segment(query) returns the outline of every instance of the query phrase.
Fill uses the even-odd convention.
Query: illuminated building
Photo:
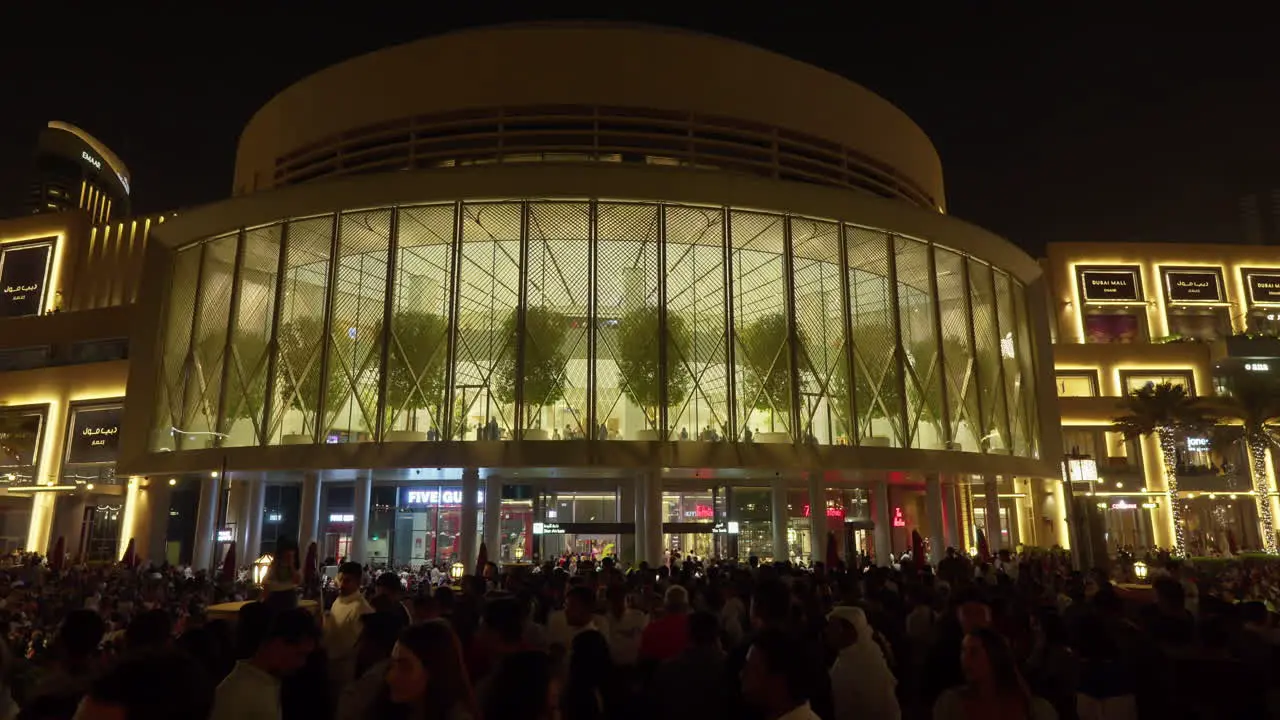
[[[1000,542],[1050,545],[1065,538],[1041,266],[1000,237],[946,216],[940,163],[928,138],[903,113],[861,87],[819,69],[742,44],[683,31],[604,24],[548,24],[459,32],[367,54],[307,77],[265,104],[241,134],[231,199],[185,212],[155,231],[131,373],[122,465],[131,475],[201,482],[194,562],[209,566],[229,537],[251,558],[281,533],[319,544],[320,555],[416,564],[473,559],[482,538],[491,558],[505,562],[572,551],[659,562],[669,548],[701,555],[822,558],[829,533],[844,552],[872,549],[883,561],[918,529],[934,548],[970,546],[981,524]],[[450,68],[425,82],[423,68]]]
[[[104,223],[130,216],[130,175],[120,158],[101,142],[79,127],[62,121],[50,121],[39,135],[27,205],[30,212],[35,214],[81,210],[88,214],[91,222]]]
[[[1280,254],[1272,247],[1246,245],[1106,243],[1051,243],[1045,263],[1055,342],[1053,351],[1064,446],[1096,460],[1098,481],[1076,483],[1075,493],[1082,525],[1088,525],[1096,546],[1105,543],[1111,552],[1121,545],[1170,547],[1173,528],[1161,456],[1154,438],[1128,441],[1110,429],[1121,397],[1149,382],[1180,384],[1207,401],[1209,412],[1232,424],[1224,403],[1213,399],[1229,392],[1229,378],[1235,372],[1280,372]],[[1186,531],[1194,550],[1212,543],[1226,550],[1228,531],[1239,548],[1263,548],[1258,519],[1258,498],[1253,495],[1249,461],[1242,444],[1224,442],[1212,431],[1180,437],[1178,495],[1187,505]],[[1273,461],[1268,468],[1272,493],[1261,500],[1277,513]]]

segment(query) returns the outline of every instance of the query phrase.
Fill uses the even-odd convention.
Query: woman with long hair
[[[386,678],[386,687],[374,717],[390,720],[474,720],[478,716],[471,684],[465,670],[460,642],[448,623],[438,620],[407,628],[402,631],[392,651]]]
[[[933,720],[1054,720],[1058,717],[1051,705],[1042,699],[1031,695],[1018,669],[1017,662],[1009,645],[1001,635],[987,628],[978,628],[967,634],[962,643],[961,660],[965,681],[963,685],[945,690],[934,704]]]

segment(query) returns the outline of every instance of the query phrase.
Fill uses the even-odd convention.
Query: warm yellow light
[[[171,486],[176,486],[177,482],[176,478],[170,478],[167,483]]]
[[[94,485],[93,483],[88,483],[84,486],[86,490],[93,490],[95,486]]]
[[[253,568],[253,581],[255,585],[262,585],[273,561],[273,557],[270,553],[260,556],[254,563]]]
[[[218,471],[213,471],[210,473],[210,477],[215,478],[217,478],[219,475]]]
[[[450,577],[455,580],[461,579],[465,572],[463,564],[460,562],[454,562],[450,568]]]
[[[1138,580],[1143,581],[1147,580],[1149,568],[1146,563],[1142,561],[1139,561],[1134,563],[1133,567],[1135,576]]]

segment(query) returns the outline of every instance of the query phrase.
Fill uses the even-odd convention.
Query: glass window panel
[[[781,216],[750,212],[733,211],[731,215],[731,255],[735,366],[736,416],[741,439],[751,438],[756,442],[790,442],[792,397],[784,257],[785,221]]]
[[[177,437],[173,431],[181,424],[184,384],[190,349],[191,325],[195,307],[201,249],[195,246],[175,252],[173,260],[167,310],[162,330],[159,370],[156,394],[156,412],[150,447],[154,451],[171,451],[176,449]]]
[[[222,384],[223,363],[226,346],[238,234],[233,234],[212,240],[204,246],[201,265],[199,297],[184,390],[183,413],[179,426],[181,436],[180,449],[196,449],[214,446]]]
[[[1015,295],[1010,277],[1005,273],[996,269],[994,277],[1000,353],[1006,394],[1010,417],[1010,428],[1012,435],[1012,454],[1025,457],[1030,455],[1030,430],[1028,426],[1027,409],[1024,401],[1022,367],[1018,357],[1018,340],[1014,333],[1018,328],[1016,310],[1013,299]]]
[[[391,335],[389,339],[384,439],[402,441],[443,440],[448,357],[449,309],[453,294],[455,204],[402,208],[399,214],[396,277],[393,287]]]
[[[1124,380],[1124,390],[1126,394],[1131,393],[1144,387],[1149,384],[1158,385],[1166,383],[1176,386],[1186,388],[1189,394],[1193,394],[1191,377],[1189,373],[1176,373],[1170,372],[1158,373],[1122,373]]]
[[[658,335],[659,318],[658,275],[658,206],[651,205],[600,203],[597,208],[596,335],[596,419],[611,435],[630,440],[656,440],[661,398]],[[669,397],[673,406],[681,407],[690,394],[692,379],[688,364],[679,361],[681,349],[688,346],[688,331],[683,318],[675,321],[677,342],[668,346]],[[564,433],[572,437],[572,427]]]
[[[1058,374],[1056,378],[1058,397],[1097,397],[1097,390],[1096,375],[1088,374]]]
[[[677,440],[722,440],[728,435],[729,413],[726,330],[723,213],[720,209],[682,206],[664,206],[666,241],[666,309],[669,326],[676,328],[671,337],[670,381],[676,389],[687,373],[689,387],[682,402],[673,402],[669,414],[670,433]],[[680,394],[669,391],[669,398]]]
[[[277,352],[270,443],[275,444],[306,444],[314,442],[321,383],[321,355],[326,335],[324,324],[333,223],[333,216],[322,216],[290,222],[285,231],[285,275],[278,309]]]
[[[839,224],[795,217],[792,222],[792,241],[795,284],[795,315],[800,375],[800,403],[801,433],[806,442],[825,444],[851,444],[851,438],[844,429],[848,414],[847,394],[833,395],[837,376],[847,374],[847,364],[840,261]]]
[[[850,303],[853,331],[854,380],[853,387],[856,415],[857,440],[861,445],[902,447],[902,409],[899,370],[895,349],[898,344],[896,324],[889,278],[888,251],[888,237],[885,233],[846,225]]]
[[[275,224],[249,230],[245,233],[239,280],[239,298],[229,355],[225,361],[228,366],[222,424],[223,442],[225,446],[254,446],[265,442],[266,434],[263,424],[266,396],[270,341],[275,310],[275,301],[282,225]]]
[[[983,411],[982,434],[980,438],[987,452],[1006,454],[1010,449],[1009,424],[1005,387],[1001,375],[1002,353],[992,282],[992,270],[990,266],[970,258],[968,263],[969,269],[969,281],[975,337],[975,356],[977,363],[980,400]]]
[[[514,418],[517,310],[520,289],[521,204],[516,202],[466,203],[462,208],[460,253],[456,316],[455,358],[451,437],[466,440],[509,438]]]
[[[1020,372],[1020,383],[1018,390],[1026,420],[1029,454],[1034,457],[1040,457],[1040,426],[1036,399],[1037,379],[1035,363],[1035,353],[1032,343],[1032,324],[1028,315],[1027,300],[1027,288],[1015,280],[1011,280],[1016,318],[1015,333],[1015,345]]]
[[[935,271],[937,276],[938,302],[942,332],[942,345],[945,374],[946,396],[950,418],[952,440],[960,450],[977,453],[980,449],[978,438],[980,425],[975,362],[972,350],[971,328],[963,256],[950,250],[935,246]]]
[[[325,406],[326,420],[324,442],[329,443],[374,441],[381,374],[381,360],[390,238],[391,210],[376,210],[367,212],[345,213],[340,218],[338,258],[332,300],[332,321],[329,335],[328,378]]]
[[[945,447],[947,430],[944,426],[944,401],[941,382],[942,370],[938,349],[928,245],[921,242],[903,237],[894,237],[898,299],[898,313],[903,362],[902,366],[906,400],[908,445],[917,448],[940,449]]]
[[[587,433],[587,402],[589,299],[590,291],[589,260],[590,204],[533,202],[529,206],[525,322],[522,377],[524,438],[529,439],[551,439],[563,428],[579,434]],[[598,439],[616,439],[606,432],[597,432]]]
[[[772,497],[770,488],[746,488],[736,487],[731,489],[730,518],[739,522],[738,557],[745,559],[753,556],[762,559],[773,558],[772,527]]]

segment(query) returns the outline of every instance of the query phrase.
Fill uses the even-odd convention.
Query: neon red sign
[[[826,516],[830,518],[842,518],[845,516],[845,512],[844,508],[828,506],[826,509]],[[808,517],[811,515],[811,506],[807,504],[803,506],[803,516]]]
[[[905,528],[906,524],[902,509],[900,506],[894,508],[894,512],[891,525],[894,527],[901,527]]]
[[[698,504],[695,507],[695,517],[700,519],[707,518],[714,518],[714,510],[710,505]]]

